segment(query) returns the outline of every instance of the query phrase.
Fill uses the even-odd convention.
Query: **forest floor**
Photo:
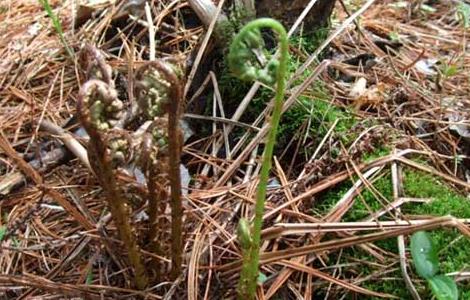
[[[148,12],[137,17],[143,8],[114,5],[111,0],[91,1],[76,7],[76,1],[50,1],[51,12],[59,18],[55,24],[40,0],[4,1],[0,5],[0,298],[5,299],[230,299],[235,298],[241,252],[236,236],[238,219],[252,216],[264,136],[266,108],[273,95],[271,86],[242,84],[227,72],[219,46],[207,36],[213,32],[204,27],[186,1],[153,1]],[[441,272],[455,279],[462,299],[470,299],[470,97],[470,54],[467,37],[470,33],[470,6],[463,1],[424,1],[420,7],[409,4],[417,1],[366,1],[338,1],[329,29],[302,36],[302,26],[291,38],[286,110],[282,118],[268,190],[263,229],[259,299],[432,299],[430,287],[416,274],[410,252],[410,235],[419,230],[429,230],[439,256]],[[131,111],[138,97],[136,73],[153,56],[177,62],[185,82],[183,169],[184,244],[182,274],[174,281],[168,275],[171,254],[169,233],[171,220],[168,206],[159,217],[159,253],[148,242],[147,182],[136,161],[142,151],[139,137],[147,117],[135,109],[118,134],[125,132],[129,146],[115,170],[115,180],[126,199],[132,225],[150,280],[147,290],[137,290],[125,250],[110,216],[105,196],[85,150],[88,139],[78,119],[77,100],[81,86],[95,75],[105,77],[102,64],[111,69],[111,81],[123,105],[122,112]],[[159,171],[165,195],[168,176],[163,165]]]

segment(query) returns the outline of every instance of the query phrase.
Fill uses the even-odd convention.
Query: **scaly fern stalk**
[[[287,74],[288,50],[288,38],[285,29],[278,21],[267,18],[262,18],[250,22],[244,26],[231,43],[228,58],[228,63],[231,70],[239,79],[252,81],[257,80],[267,84],[276,84],[276,92],[270,124],[271,125],[264,151],[255,207],[255,215],[252,227],[250,231],[251,238],[246,237],[248,231],[243,229],[247,221],[243,219],[239,225],[239,231],[242,247],[246,253],[243,254],[243,265],[240,277],[239,288],[239,299],[254,299],[259,271],[259,254],[262,224],[265,203],[267,184],[271,167],[273,152],[278,126],[280,120],[285,90],[285,78]],[[261,35],[261,28],[269,28],[278,34],[280,49],[279,61],[272,55],[264,67],[254,60],[253,48],[264,51],[265,55],[270,55],[264,48],[264,42]]]
[[[142,159],[142,168],[146,174],[148,193],[148,202],[149,228],[147,236],[149,243],[149,250],[160,256],[164,256],[161,242],[163,223],[159,217],[163,215],[164,211],[164,199],[167,199],[167,192],[166,188],[167,184],[165,174],[168,169],[168,151],[167,132],[168,122],[167,118],[159,118],[153,122],[148,131],[151,133],[145,133],[143,139],[141,155]],[[162,266],[158,260],[153,260],[151,268],[158,282],[162,282]]]
[[[182,143],[182,135],[179,129],[180,107],[180,101],[182,97],[182,88],[176,75],[172,72],[166,72],[165,75],[172,84],[171,98],[172,100],[169,109],[168,132],[169,146],[169,170],[171,191],[172,223],[171,239],[172,263],[172,267],[171,272],[172,278],[176,279],[181,274],[183,244],[182,239],[183,235],[182,228],[182,222],[183,214],[181,196],[180,160]]]
[[[84,47],[82,51],[82,55],[85,59],[84,63],[86,67],[86,75],[88,79],[98,79],[104,82],[108,85],[113,88],[115,87],[114,82],[112,79],[112,70],[111,66],[107,63],[105,58],[102,52],[98,50],[95,46],[87,43]]]
[[[122,108],[122,102],[118,100],[116,90],[100,80],[93,79],[86,82],[82,87],[79,93],[78,102],[78,109],[80,114],[80,118],[83,125],[90,137],[89,146],[90,161],[97,176],[98,180],[106,195],[107,200],[112,216],[114,222],[118,230],[120,238],[127,250],[130,263],[134,270],[135,276],[135,284],[138,289],[143,289],[148,285],[148,281],[145,268],[141,258],[138,245],[130,223],[130,217],[126,201],[117,185],[116,179],[113,171],[111,155],[102,134],[112,127],[112,123],[117,119]]]
[[[172,260],[171,269],[171,276],[174,280],[181,274],[183,242],[182,222],[183,214],[181,196],[180,159],[182,143],[182,135],[179,129],[180,107],[182,96],[182,85],[174,70],[170,68],[168,64],[158,61],[152,61],[143,66],[137,74],[138,82],[141,91],[145,90],[146,95],[139,97],[145,112],[151,117],[159,117],[168,112],[168,151],[170,187],[171,205],[171,256]]]

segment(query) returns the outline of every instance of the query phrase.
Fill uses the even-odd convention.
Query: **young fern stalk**
[[[118,114],[122,107],[122,102],[118,101],[116,89],[101,80],[91,79],[81,87],[78,98],[78,109],[80,114],[80,118],[83,125],[90,137],[89,148],[90,161],[96,174],[100,184],[104,190],[109,207],[120,238],[127,250],[130,263],[134,270],[135,276],[135,284],[138,289],[145,289],[148,283],[148,280],[145,267],[142,261],[138,244],[130,222],[130,217],[129,210],[122,192],[117,184],[112,164],[112,160],[104,134],[112,127],[112,119],[117,119]]]
[[[246,220],[241,220],[238,232],[243,252],[243,267],[240,275],[239,290],[239,299],[254,299],[255,295],[259,270],[259,254],[262,224],[268,180],[272,162],[273,150],[276,139],[277,130],[281,115],[285,90],[285,78],[287,74],[288,48],[288,38],[285,29],[278,21],[268,18],[261,18],[247,23],[235,37],[230,47],[228,58],[228,64],[233,74],[242,80],[253,81],[257,80],[269,85],[276,83],[274,106],[270,121],[270,129],[265,147],[256,198],[255,213],[252,229]],[[279,60],[272,56],[264,66],[256,62],[253,50],[258,49],[269,55],[264,48],[264,43],[261,33],[261,28],[268,28],[277,33],[280,46],[279,53]]]
[[[183,239],[182,225],[183,215],[181,196],[180,159],[182,144],[182,136],[179,125],[182,97],[182,84],[175,72],[168,64],[160,61],[152,61],[143,66],[139,71],[137,75],[139,85],[148,89],[146,97],[141,97],[147,101],[140,104],[149,116],[153,118],[161,118],[164,114],[168,114],[167,130],[168,134],[168,169],[170,184],[171,210],[171,256],[172,260],[171,269],[171,276],[174,280],[181,274]],[[150,207],[152,215],[157,209],[158,203],[150,203]],[[156,223],[155,216],[151,216],[152,223],[151,226],[155,230]]]
[[[183,214],[181,194],[180,160],[182,144],[182,135],[179,129],[180,109],[180,104],[182,97],[182,86],[177,77],[173,72],[165,73],[166,78],[172,83],[173,88],[171,92],[171,102],[169,106],[168,134],[169,144],[169,164],[171,207],[171,218],[172,222],[171,229],[171,246],[172,258],[171,275],[174,280],[181,274],[182,262],[183,240]]]
[[[162,246],[162,242],[159,240],[162,236],[164,226],[160,217],[164,214],[164,199],[167,199],[166,181],[162,173],[167,170],[167,162],[162,160],[161,149],[155,149],[155,144],[159,145],[159,141],[155,141],[155,135],[152,134],[153,128],[149,128],[150,133],[145,133],[143,138],[141,155],[142,157],[142,167],[146,174],[148,193],[148,203],[149,229],[147,235],[149,243],[149,251],[150,251],[160,256],[165,256]],[[162,281],[162,266],[159,260],[152,260],[150,268],[154,274],[157,281]],[[160,125],[155,122],[150,127]]]

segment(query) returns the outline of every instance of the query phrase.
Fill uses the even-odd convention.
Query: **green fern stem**
[[[235,37],[230,47],[228,58],[228,62],[231,70],[237,77],[243,80],[257,80],[267,84],[276,84],[274,105],[270,121],[270,129],[268,133],[267,142],[265,146],[256,199],[255,210],[255,215],[251,232],[251,247],[244,246],[245,250],[250,253],[244,253],[244,259],[239,286],[239,299],[254,299],[256,291],[257,281],[259,270],[259,255],[261,239],[261,233],[268,180],[272,162],[273,151],[278,127],[280,120],[285,92],[285,78],[287,74],[288,50],[288,39],[286,31],[281,23],[273,19],[267,18],[261,18],[247,23]],[[254,48],[264,50],[267,54],[267,50],[262,49],[264,43],[259,29],[269,28],[278,34],[278,38],[280,46],[280,55],[278,61],[275,57],[271,57],[267,64],[263,67],[249,61],[253,56],[251,50]]]

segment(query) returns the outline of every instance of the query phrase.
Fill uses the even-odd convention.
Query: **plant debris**
[[[0,236],[0,295],[6,299],[73,297],[92,299],[234,299],[242,250],[236,239],[238,219],[252,216],[270,105],[253,119],[243,118],[243,114],[267,88],[256,82],[245,96],[240,93],[237,107],[225,107],[235,99],[223,99],[219,89],[221,75],[199,62],[213,45],[203,42],[212,22],[200,20],[187,1],[151,1],[147,9],[138,1],[93,1],[76,5],[74,1],[49,1],[51,10],[47,13],[39,1],[3,1],[0,5]],[[339,2],[329,36],[314,52],[292,45],[290,56],[299,64],[289,77],[284,110],[288,112],[299,105],[309,111],[285,149],[276,150],[266,202],[261,248],[262,283],[258,299],[286,299],[341,298],[350,295],[389,298],[402,297],[389,291],[375,290],[370,283],[392,278],[402,281],[403,266],[416,290],[426,296],[426,288],[409,267],[410,256],[391,251],[384,243],[420,231],[445,227],[457,229],[462,239],[470,238],[469,218],[458,216],[435,216],[407,213],[408,205],[423,205],[424,200],[406,197],[406,183],[393,166],[429,175],[467,201],[470,189],[470,105],[468,4],[462,1],[428,1],[420,6],[409,5],[408,1],[362,1],[361,6],[348,5],[349,14]],[[178,66],[186,97],[181,116],[195,134],[184,143],[181,168],[188,171],[182,193],[184,244],[181,276],[151,281],[144,291],[136,290],[125,247],[118,238],[117,227],[110,217],[105,192],[90,168],[85,151],[89,138],[80,126],[77,105],[80,87],[93,76],[112,84],[120,114],[109,111],[113,124],[102,124],[125,131],[127,138],[113,144],[119,149],[121,141],[137,144],[137,136],[150,127],[138,105],[155,105],[142,102],[140,72],[153,57],[163,60]],[[171,193],[165,176],[151,183],[141,179],[150,169],[135,174],[136,167],[123,153],[115,162],[126,166],[115,172],[116,183],[129,204],[130,220],[144,266],[158,266],[158,274],[170,274],[171,252],[154,252],[147,241],[148,217],[143,217],[152,184],[168,198]],[[170,249],[171,215],[168,201],[157,221],[163,249]],[[345,228],[344,217],[361,204],[368,217],[351,222],[351,228]],[[388,195],[379,190],[378,183],[392,174],[398,176],[390,185],[399,192]],[[469,287],[469,265],[450,274],[462,286]],[[329,118],[337,110],[354,118],[354,124],[341,126],[341,113]],[[327,205],[326,194],[346,189],[340,199]],[[321,114],[316,113],[308,106],[309,101],[321,101]],[[321,82],[328,99],[317,99],[317,82]],[[373,195],[373,205],[366,201],[366,193]],[[320,52],[328,46],[328,50],[318,62]],[[327,207],[319,214],[311,212],[320,207]],[[59,20],[63,37],[56,31]],[[360,29],[352,25],[360,18]],[[51,12],[58,17],[51,24]],[[154,164],[164,172],[167,167]],[[105,61],[107,72],[99,63]],[[196,107],[205,107],[203,114]]]

